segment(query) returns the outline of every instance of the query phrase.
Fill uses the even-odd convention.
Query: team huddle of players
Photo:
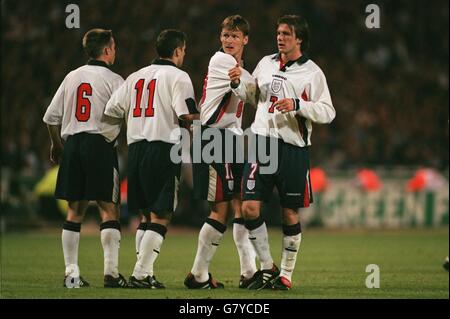
[[[267,175],[260,168],[267,164],[259,160],[238,163],[226,157],[210,162],[193,163],[194,192],[196,199],[209,201],[210,213],[199,233],[197,251],[193,265],[184,282],[188,289],[206,289],[225,288],[209,272],[209,265],[220,243],[229,221],[233,216],[233,236],[239,255],[241,270],[239,288],[256,290],[263,289],[289,290],[302,236],[299,215],[300,208],[309,206],[312,201],[308,149],[311,144],[312,123],[330,123],[335,115],[325,76],[319,67],[305,55],[309,44],[309,29],[304,18],[293,14],[281,17],[277,24],[277,53],[263,57],[252,74],[244,69],[242,58],[245,46],[249,40],[249,23],[238,14],[223,19],[220,36],[221,48],[210,60],[201,99],[197,105],[191,80],[188,74],[181,70],[186,52],[186,36],[181,30],[162,30],[156,41],[157,58],[148,66],[137,71],[124,80],[108,68],[115,61],[115,43],[111,30],[92,29],[83,37],[83,46],[90,59],[87,64],[69,73],[60,85],[44,116],[51,139],[51,160],[60,164],[55,196],[69,202],[67,218],[63,226],[62,241],[65,264],[64,286],[89,286],[88,282],[81,276],[78,264],[78,248],[81,224],[89,202],[96,201],[101,215],[101,241],[104,252],[104,287],[165,289],[155,277],[153,267],[160,252],[172,214],[176,208],[181,164],[171,161],[170,152],[176,141],[170,139],[172,131],[179,129],[180,121],[188,123],[199,119],[202,125],[194,128],[202,131],[214,128],[224,140],[226,132],[239,136],[243,134],[241,126],[244,103],[256,107],[256,115],[251,128],[258,145],[276,142],[277,171]],[[121,236],[119,218],[119,178],[116,141],[122,126],[126,126],[128,149],[128,208],[142,213],[142,221],[136,233],[137,260],[132,274],[127,281],[118,271],[119,245]],[[280,269],[276,266],[271,255],[266,225],[260,213],[262,203],[270,198],[275,185],[280,197],[283,237]],[[211,141],[201,140],[202,148]]]

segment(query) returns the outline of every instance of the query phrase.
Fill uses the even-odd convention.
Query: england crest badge
[[[277,93],[281,90],[282,84],[282,80],[278,79],[273,79],[271,86],[271,89],[273,93]]]
[[[229,190],[233,190],[234,188],[234,180],[228,180],[228,186]]]
[[[247,180],[247,189],[249,190],[253,190],[255,187],[255,182],[254,178],[253,180],[248,179],[250,180]]]

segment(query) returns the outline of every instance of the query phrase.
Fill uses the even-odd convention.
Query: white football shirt
[[[46,124],[53,125],[61,125],[61,136],[64,141],[68,136],[83,132],[103,135],[108,142],[115,140],[120,131],[120,123],[112,124],[106,120],[103,114],[106,104],[114,91],[119,88],[124,81],[121,76],[108,69],[107,64],[101,61],[94,60],[90,60],[87,65],[82,66],[68,74],[61,84],[46,111],[43,120]]]
[[[230,85],[230,79],[228,75],[229,70],[235,67],[237,62],[233,56],[218,50],[210,60],[208,68],[208,73],[205,79],[202,98],[199,104],[200,112],[200,119],[203,125],[218,128],[228,128],[233,130],[237,134],[241,134],[242,116],[245,99],[241,99],[232,92]],[[247,70],[241,68],[241,81],[254,83],[254,80]]]
[[[254,133],[283,139],[284,142],[302,147],[311,145],[312,122],[319,123],[330,123],[335,117],[336,113],[334,109],[325,76],[320,68],[311,60],[304,56],[295,61],[290,61],[284,65],[280,61],[279,54],[263,57],[252,74],[260,91],[255,118],[251,128]],[[274,102],[284,98],[294,98],[299,102],[299,110],[285,113],[279,112],[274,106]],[[246,83],[233,90],[235,94],[245,97]]]
[[[178,141],[171,138],[171,133],[179,131],[179,116],[198,113],[195,104],[194,92],[191,80],[188,74],[178,68],[169,60],[157,59],[149,66],[145,67],[130,75],[119,89],[113,95],[107,104],[105,114],[111,117],[127,119],[127,141],[129,145],[142,140],[153,141],[161,141],[174,144]]]

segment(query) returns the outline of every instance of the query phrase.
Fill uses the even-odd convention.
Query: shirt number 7
[[[268,111],[270,113],[274,113],[275,103],[278,99],[278,97],[276,96],[271,96],[270,98],[270,102],[272,102],[272,103]]]

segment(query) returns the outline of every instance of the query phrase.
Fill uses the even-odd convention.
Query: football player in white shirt
[[[287,290],[291,288],[292,276],[301,240],[301,228],[298,212],[299,208],[308,207],[312,201],[311,183],[309,177],[309,158],[308,149],[311,144],[312,123],[330,123],[336,116],[325,77],[321,69],[305,55],[309,44],[309,31],[307,23],[303,18],[295,15],[280,17],[277,24],[277,35],[278,53],[265,57],[261,60],[253,73],[258,89],[257,111],[252,128],[258,139],[276,138],[278,145],[278,171],[273,174],[260,174],[260,163],[246,163],[243,175],[243,211],[246,226],[249,230],[252,242],[263,267],[254,277],[249,287],[253,289],[269,288]],[[270,251],[266,226],[260,215],[261,201],[267,201],[271,195],[275,185],[278,189],[283,223],[283,247],[280,272],[273,262]],[[240,70],[236,68],[229,71],[235,94],[245,97],[251,86],[240,82]]]
[[[47,124],[51,140],[51,160],[56,163],[60,163],[55,194],[57,198],[67,200],[69,205],[66,221],[63,226],[62,237],[63,250],[66,269],[64,285],[71,288],[75,286],[89,286],[88,282],[79,276],[78,251],[81,224],[90,200],[97,201],[102,221],[100,227],[102,244],[104,252],[104,287],[126,287],[127,283],[118,270],[119,243],[121,236],[119,220],[119,178],[116,145],[116,139],[120,131],[120,122],[111,122],[103,116],[104,108],[111,95],[123,82],[122,77],[108,69],[115,62],[115,43],[111,30],[94,29],[87,32],[83,39],[83,47],[90,59],[87,64],[71,72],[67,75],[58,89],[45,114],[43,120]]]
[[[245,288],[248,281],[257,271],[255,260],[256,254],[248,238],[248,231],[245,227],[241,212],[240,190],[242,175],[243,163],[226,163],[223,157],[220,162],[207,163],[203,161],[199,163],[193,163],[194,194],[197,199],[208,200],[211,211],[199,234],[197,251],[193,266],[185,281],[185,286],[190,289],[205,289],[224,288],[223,284],[214,280],[209,272],[209,265],[225,232],[227,223],[229,219],[228,213],[230,208],[234,211],[233,230],[233,237],[240,257],[241,273],[239,284],[239,288]],[[248,42],[249,24],[244,18],[238,15],[233,15],[224,19],[221,25],[220,39],[222,46],[221,50],[215,53],[210,60],[200,103],[200,119],[202,123],[201,131],[214,129],[220,131],[220,136],[225,137],[225,129],[234,134],[242,134],[241,126],[244,101],[232,93],[228,73],[230,69],[236,66],[242,71],[241,80],[253,83],[253,77],[242,67],[242,57],[245,46]],[[202,140],[203,145],[209,144],[210,140]],[[225,145],[224,139],[221,146]]]
[[[141,288],[158,289],[165,288],[164,284],[156,280],[153,269],[154,263],[160,251],[173,212],[177,207],[178,184],[180,176],[181,163],[176,164],[170,159],[171,148],[178,142],[171,139],[171,133],[179,129],[179,120],[192,121],[199,118],[196,106],[193,87],[189,75],[180,69],[184,61],[186,45],[186,36],[183,32],[176,30],[163,30],[157,38],[156,47],[159,58],[154,60],[150,66],[145,67],[130,75],[125,82],[112,96],[105,109],[105,114],[110,117],[127,119],[128,163],[128,205],[130,210],[139,210],[147,217],[148,223],[139,247],[139,256],[129,280],[129,286],[133,288]]]

